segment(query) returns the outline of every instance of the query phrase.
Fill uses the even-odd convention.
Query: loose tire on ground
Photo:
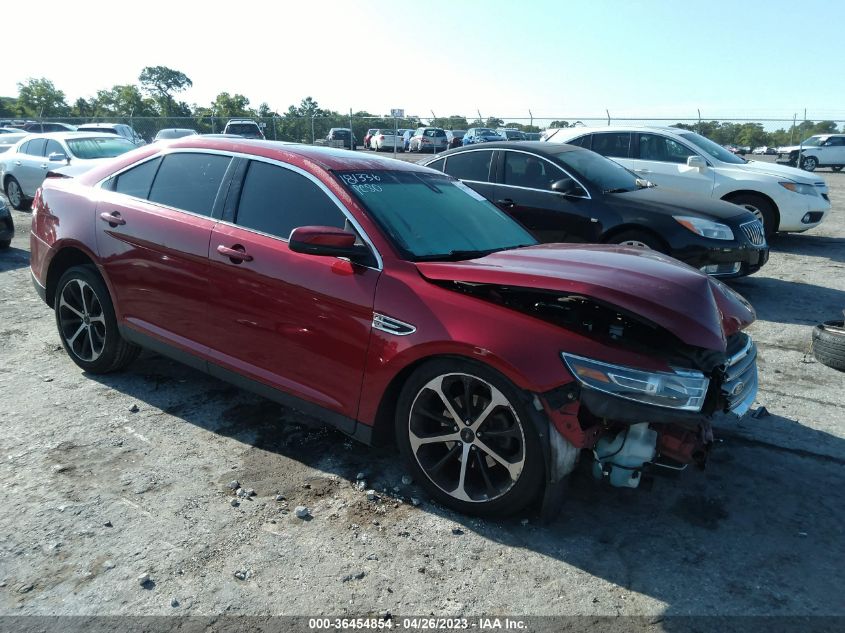
[[[845,371],[845,327],[841,321],[828,321],[815,327],[812,334],[812,348],[815,358],[821,363],[827,366],[840,371]]]
[[[72,267],[65,272],[58,282],[54,305],[57,326],[62,344],[71,359],[84,370],[96,374],[107,373],[121,369],[133,361],[141,349],[122,338],[118,329],[113,305],[107,287],[94,267],[85,265]]]
[[[480,516],[505,516],[519,511],[532,502],[542,490],[545,470],[541,442],[521,392],[506,378],[485,365],[457,359],[441,359],[424,363],[412,374],[402,389],[397,405],[395,423],[397,444],[415,479],[437,501],[460,512]]]

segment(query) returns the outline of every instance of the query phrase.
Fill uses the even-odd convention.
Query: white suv
[[[826,181],[793,167],[759,161],[747,161],[706,138],[693,132],[677,128],[620,126],[596,128],[561,128],[548,135],[547,142],[567,143],[584,147],[610,158],[664,189],[699,194],[735,203],[745,207],[763,221],[767,236],[777,232],[800,232],[818,226],[831,208]]]
[[[801,169],[812,172],[818,167],[831,167],[833,171],[840,171],[845,165],[845,134],[822,134],[813,136],[805,140],[799,145],[779,147],[777,151],[779,157],[786,155],[790,165],[797,165],[799,150],[801,155]]]

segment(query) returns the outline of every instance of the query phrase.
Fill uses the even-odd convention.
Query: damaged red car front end
[[[658,253],[637,249],[600,246],[547,245],[502,252],[475,261],[418,265],[423,277],[446,288],[529,315],[596,343],[594,350],[573,352],[574,340],[561,342],[560,357],[573,379],[537,396],[554,428],[572,447],[588,450],[595,461],[594,472],[618,486],[637,487],[643,475],[656,467],[675,469],[692,462],[703,466],[713,438],[712,422],[723,416],[742,416],[752,405],[757,389],[756,350],[749,336],[741,331],[756,319],[753,308],[739,295],[721,283]],[[571,471],[573,452],[552,439],[551,472],[559,478]]]

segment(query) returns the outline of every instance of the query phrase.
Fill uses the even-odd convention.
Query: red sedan
[[[595,474],[618,486],[636,487],[653,469],[703,461],[712,439],[711,421],[747,411],[757,388],[755,348],[743,329],[755,319],[750,304],[719,282],[662,254],[620,246],[538,245],[526,230],[475,192],[445,174],[405,162],[335,149],[269,142],[195,136],[140,148],[76,179],[48,178],[33,203],[31,267],[36,290],[55,312],[60,338],[70,358],[83,370],[98,374],[124,368],[145,346],[266,396],[312,412],[364,443],[394,439],[414,476],[438,501],[464,512],[491,515],[515,512],[558,485],[581,457],[592,460]]]

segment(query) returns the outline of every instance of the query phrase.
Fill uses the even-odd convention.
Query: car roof
[[[84,127],[89,127],[106,128],[115,127],[119,125],[129,125],[118,123],[84,123],[77,126],[77,128]]]
[[[292,155],[309,160],[325,170],[384,169],[403,171],[428,171],[428,169],[407,161],[398,160],[373,154],[323,146],[317,146],[279,141],[239,138],[225,138],[209,135],[192,135],[173,140],[167,143],[168,149],[201,149],[218,150],[259,156],[289,162]]]
[[[557,130],[562,133],[575,135],[580,134],[603,132],[651,132],[678,133],[691,132],[693,131],[669,126],[662,126],[613,125],[609,126],[579,126],[567,128],[550,128],[545,131],[549,132],[553,130]]]
[[[574,151],[588,151],[584,149],[576,146],[558,143],[552,144],[541,141],[497,141],[484,143],[480,145],[471,145],[446,151],[437,154],[436,157],[442,157],[457,153],[464,153],[470,151],[488,150],[495,149],[522,150],[529,151],[552,158],[563,152]]]

